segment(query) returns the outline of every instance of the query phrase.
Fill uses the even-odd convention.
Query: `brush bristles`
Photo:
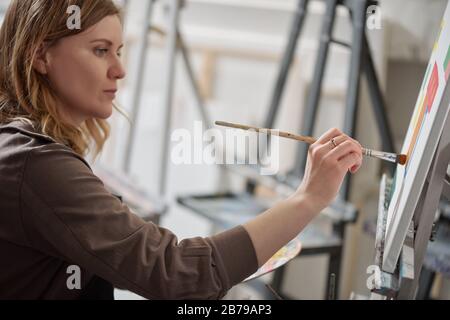
[[[397,163],[399,163],[401,165],[405,165],[405,164],[407,160],[407,156],[403,154],[399,154],[401,155],[398,155],[397,159]]]

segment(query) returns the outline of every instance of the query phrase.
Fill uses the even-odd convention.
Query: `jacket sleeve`
[[[239,226],[208,238],[197,237],[183,240],[179,242],[173,233],[166,229],[144,221],[132,212],[105,188],[103,184],[92,172],[88,165],[68,148],[58,144],[50,144],[30,151],[23,174],[21,188],[21,212],[30,244],[35,248],[50,255],[72,262],[109,281],[117,287],[124,288],[150,299],[217,299],[223,297],[229,289],[257,270],[257,259],[251,239],[243,227]]]

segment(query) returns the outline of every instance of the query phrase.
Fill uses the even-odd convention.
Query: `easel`
[[[136,123],[138,118],[142,94],[142,87],[145,74],[146,58],[149,48],[148,34],[152,31],[156,31],[161,34],[165,34],[167,39],[166,50],[166,61],[164,77],[164,85],[163,108],[165,112],[163,120],[164,122],[164,127],[160,167],[161,176],[159,178],[159,196],[164,198],[166,193],[167,167],[168,161],[171,124],[172,106],[172,101],[174,89],[175,65],[176,56],[179,50],[188,75],[194,96],[203,121],[207,128],[212,128],[212,123],[204,105],[190,59],[189,54],[179,30],[179,19],[180,11],[184,4],[184,0],[172,0],[168,1],[169,16],[168,29],[165,33],[158,29],[152,26],[152,15],[154,6],[157,0],[146,0],[144,15],[144,25],[141,31],[141,40],[139,50],[139,67],[136,77],[135,84],[136,86],[133,95],[131,118],[132,123]],[[131,160],[134,148],[134,143],[136,132],[136,126],[131,126],[126,146],[125,157],[123,163],[123,170],[129,174],[131,164]]]
[[[450,118],[447,112],[447,119],[444,128],[443,134],[440,141],[427,183],[424,189],[424,197],[415,213],[414,218],[415,233],[414,244],[414,274],[419,276],[422,266],[429,239],[431,235],[434,218],[439,204],[440,197],[442,194],[448,199],[450,199],[450,180],[447,174],[447,170],[450,163]],[[412,299],[415,297],[419,279],[419,277],[414,277],[413,281],[407,281],[401,284],[398,299]]]
[[[450,178],[447,172],[450,161],[450,108],[448,107],[450,103],[450,85],[447,85],[445,90],[443,99],[439,107],[447,107],[446,111],[443,115],[445,119],[438,145],[434,155],[433,161],[428,173],[426,181],[422,189],[418,204],[414,212],[413,219],[410,223],[409,231],[403,244],[402,252],[398,262],[397,267],[394,273],[389,273],[382,270],[378,281],[380,286],[372,291],[387,298],[398,299],[415,299],[418,291],[419,280],[428,243],[432,235],[433,225],[441,196],[443,196],[450,200]],[[383,241],[385,236],[384,231],[386,227],[384,223],[387,212],[387,208],[385,205],[380,208],[378,222],[377,242],[375,263],[382,269],[383,254],[386,254]],[[382,187],[382,195],[386,189]]]
[[[444,185],[443,197],[441,199],[439,209],[439,216],[433,225],[429,244],[426,251],[420,276],[417,293],[415,298],[418,300],[427,300],[432,299],[432,288],[439,290],[443,278],[450,278],[450,248],[448,245],[450,242],[450,199],[444,195],[448,195],[450,190],[446,192],[445,189],[446,184],[450,187],[450,172],[448,172],[447,181]]]

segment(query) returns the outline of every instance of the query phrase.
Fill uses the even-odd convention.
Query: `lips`
[[[106,95],[107,95],[113,99],[114,99],[116,95],[117,89],[109,89],[111,90],[106,90],[104,91]]]

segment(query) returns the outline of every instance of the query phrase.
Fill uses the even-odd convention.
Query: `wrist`
[[[305,214],[305,212],[309,215],[315,216],[316,215],[320,213],[324,208],[325,207],[319,203],[314,197],[308,194],[301,192],[297,192],[287,199],[293,204],[291,205],[295,206],[298,210],[298,212],[303,212],[301,213]]]

